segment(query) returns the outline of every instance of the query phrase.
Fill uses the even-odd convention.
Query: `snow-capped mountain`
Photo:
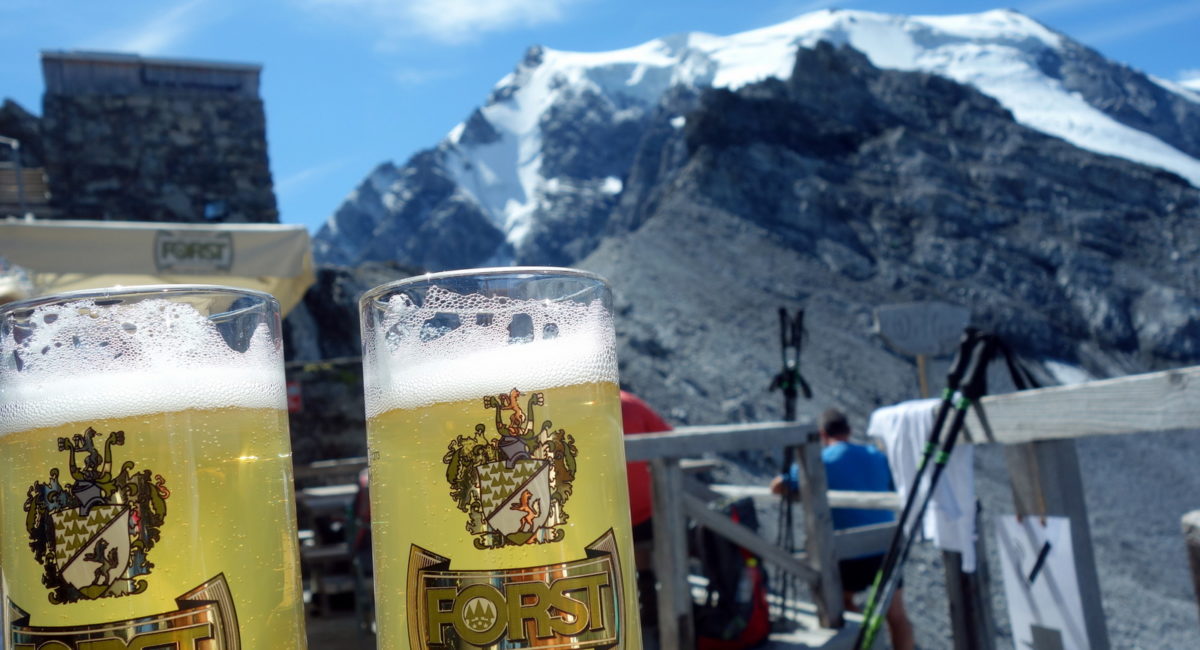
[[[1159,167],[1200,185],[1200,94],[1182,85],[1154,79],[1121,65],[1013,10],[955,16],[898,16],[858,11],[823,10],[777,25],[729,36],[689,33],[658,39],[627,49],[596,53],[567,52],[535,47],[493,90],[485,103],[432,149],[417,155],[404,167],[383,163],[351,195],[316,236],[318,259],[335,263],[393,259],[430,268],[512,262],[569,263],[588,251],[619,193],[635,147],[649,117],[667,97],[711,87],[737,88],[764,78],[788,76],[797,49],[822,41],[853,46],[880,68],[930,72],[972,85],[1002,103],[1020,123],[1092,151]],[[430,245],[413,234],[448,228],[452,222],[457,233],[473,240],[464,252],[461,237],[451,251]],[[672,124],[682,125],[687,102],[676,102],[681,109]]]

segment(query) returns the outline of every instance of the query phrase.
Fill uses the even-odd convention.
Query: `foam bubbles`
[[[95,298],[38,306],[15,326],[6,328],[0,346],[4,356],[0,363],[0,434],[85,420],[133,416],[155,412],[227,407],[282,408],[286,404],[280,349],[262,323],[249,333],[244,351],[232,349],[220,327],[190,304],[152,298],[133,303],[109,304]]]
[[[525,391],[604,381],[617,383],[617,369],[611,314],[599,301],[585,302],[540,300],[518,300],[501,296],[461,295],[433,287],[419,307],[403,294],[394,295],[364,337],[364,362],[367,416],[371,418],[391,410],[470,399],[508,391],[516,386]]]

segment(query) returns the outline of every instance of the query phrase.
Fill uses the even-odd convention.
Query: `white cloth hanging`
[[[960,437],[940,478],[930,507],[926,511],[922,528],[925,538],[932,540],[939,549],[960,552],[963,572],[974,572],[976,567],[975,540],[975,498],[973,467],[973,447]],[[879,438],[883,442],[895,484],[902,502],[907,498],[941,401],[937,398],[908,401],[875,410],[868,421],[867,436]],[[922,491],[926,490],[933,467],[928,467],[922,481]],[[948,434],[950,413],[942,435]]]

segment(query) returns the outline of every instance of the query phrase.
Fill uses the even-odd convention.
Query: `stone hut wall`
[[[258,95],[260,66],[143,58],[132,55],[43,52],[42,61],[46,87],[43,103],[42,132],[46,170],[53,202],[62,218],[178,222],[279,222],[268,160],[264,106]]]

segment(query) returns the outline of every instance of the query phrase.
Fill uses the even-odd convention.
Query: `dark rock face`
[[[515,252],[513,259],[516,264],[569,266],[595,248],[600,240],[617,199],[617,194],[606,190],[601,179],[590,181],[575,181],[571,179],[560,179],[558,191],[544,193],[544,199],[553,208],[538,210],[535,214],[536,221],[527,238]]]
[[[373,234],[372,243],[361,253],[364,261],[404,260],[409,264],[431,269],[454,268],[456,261],[464,257],[483,259],[492,254],[504,241],[503,235],[445,172],[441,150],[419,153],[401,170],[398,182],[411,197],[400,208],[389,213],[389,218],[379,223]]]
[[[258,97],[201,93],[117,94],[46,94],[43,103],[42,131],[52,200],[65,218],[182,222],[279,222],[268,163],[264,108]],[[132,123],[138,128],[121,128]]]
[[[366,263],[355,268],[326,266],[318,267],[314,285],[308,289],[302,301],[289,314],[283,323],[283,336],[286,362],[307,362],[331,359],[357,357],[361,355],[361,344],[358,307],[358,300],[364,292],[377,286],[422,273],[420,269],[389,263]]]
[[[621,177],[628,168],[630,160],[637,150],[645,127],[644,111],[639,104],[619,105],[604,95],[590,90],[566,95],[545,111],[539,121],[543,137],[541,174],[548,178],[566,177],[581,180]]]
[[[44,157],[39,118],[30,113],[18,104],[10,99],[5,99],[0,108],[0,135],[16,139],[20,142],[21,164],[23,168],[35,168],[43,166]],[[5,151],[0,154],[0,160],[11,161],[11,152],[8,147],[4,147]]]
[[[330,263],[353,265],[368,261],[403,260],[407,263],[432,270],[459,268],[464,260],[480,263],[496,254],[496,249],[504,245],[504,236],[481,211],[476,203],[450,177],[445,164],[445,149],[440,148],[419,152],[401,168],[386,164],[379,167],[357,188],[354,200],[343,203],[335,217],[336,232],[326,223],[314,238],[314,252],[318,259]]]
[[[346,265],[355,263],[360,255],[359,251],[369,244],[375,225],[388,214],[383,202],[383,195],[398,172],[393,163],[387,162],[377,166],[352,193],[349,199],[340,206],[332,221],[338,225],[335,232],[328,223],[322,227],[313,241],[314,257],[322,263],[333,265]]]
[[[999,104],[971,88],[932,75],[877,70],[858,52],[824,45],[800,52],[791,81],[767,81],[736,93],[720,90],[706,93],[682,129],[652,126],[630,174],[619,208],[609,224],[617,231],[580,265],[608,276],[617,288],[623,380],[656,404],[673,405],[680,421],[708,423],[778,415],[777,399],[764,400],[764,383],[777,369],[776,307],[807,307],[811,351],[804,364],[819,397],[812,404],[838,403],[863,417],[876,406],[911,396],[912,367],[871,336],[871,310],[880,303],[936,299],[970,306],[975,324],[1001,333],[1029,357],[1077,363],[1100,377],[1195,363],[1200,291],[1200,191],[1170,173],[1085,151],[1017,124]]]
[[[529,234],[515,251],[515,263],[569,266],[595,248],[603,235],[618,198],[622,179],[641,146],[650,117],[642,106],[587,91],[567,94],[542,114],[540,125],[543,136],[541,175],[555,180],[556,189],[546,192],[534,214]]]
[[[610,235],[635,230],[653,213],[657,206],[657,199],[665,189],[655,184],[658,178],[681,166],[685,161],[688,154],[685,139],[677,137],[677,124],[682,120],[686,123],[685,115],[697,109],[699,98],[695,92],[681,87],[676,87],[666,93],[655,114],[647,123],[640,146],[633,156],[619,200],[619,206],[610,217],[606,234]]]
[[[421,273],[418,269],[382,263],[368,263],[353,269],[325,266],[318,269],[316,282],[308,291],[303,300],[283,321],[283,335],[288,381],[298,383],[302,405],[302,411],[289,414],[294,460],[298,465],[324,459],[362,456],[366,454],[365,422],[358,301],[362,293],[376,286]]]
[[[494,143],[499,140],[500,135],[479,109],[476,109],[465,124],[460,143],[467,145],[482,145]]]

